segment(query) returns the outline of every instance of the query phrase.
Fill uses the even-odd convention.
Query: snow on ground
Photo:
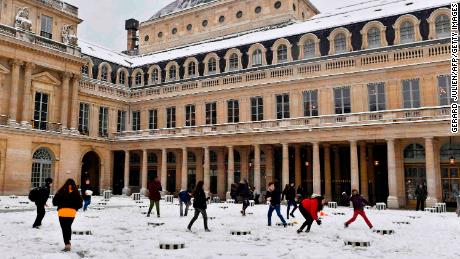
[[[220,204],[212,204],[208,206],[208,216],[216,218],[208,221],[212,233],[205,233],[201,216],[192,227],[193,233],[186,232],[186,227],[193,214],[192,210],[186,218],[179,218],[179,205],[161,203],[161,218],[152,217],[148,218],[143,214],[147,209],[141,208],[128,197],[115,197],[110,200],[106,209],[100,211],[93,209],[101,198],[95,197],[89,211],[79,212],[73,226],[73,230],[92,230],[93,236],[72,236],[73,253],[59,252],[64,247],[56,211],[47,212],[41,230],[31,229],[35,216],[35,211],[25,211],[2,213],[6,210],[10,210],[21,201],[26,201],[26,196],[15,199],[0,197],[0,258],[176,258],[323,258],[460,258],[460,219],[454,213],[434,214],[422,212],[390,210],[384,211],[370,210],[366,211],[376,229],[396,230],[396,234],[387,236],[378,235],[369,230],[361,218],[345,230],[342,224],[352,215],[352,208],[324,209],[328,216],[324,216],[322,226],[314,224],[310,233],[296,234],[299,224],[286,228],[275,226],[279,220],[274,212],[272,227],[268,227],[266,217],[267,205],[258,205],[247,210],[253,214],[242,218],[239,205],[228,204],[228,209],[222,209]],[[159,240],[185,241],[186,248],[181,250],[159,250]],[[371,241],[371,246],[367,248],[355,248],[344,245],[344,240]],[[230,236],[230,230],[249,231],[253,234],[246,236]],[[301,223],[300,213],[296,211],[296,218],[288,221]],[[148,222],[166,223],[158,227],[147,226]],[[409,221],[410,225],[396,225],[392,221]],[[346,215],[333,215],[333,212],[344,212]],[[286,208],[282,205],[282,214],[286,213]],[[30,205],[21,205],[21,209],[25,208]],[[143,200],[146,206],[149,200]],[[421,216],[414,219],[409,216]]]

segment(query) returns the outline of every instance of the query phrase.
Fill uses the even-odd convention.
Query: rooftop
[[[174,13],[186,10],[197,6],[206,4],[211,2],[220,1],[218,0],[176,0],[159,11],[150,18],[149,21]]]

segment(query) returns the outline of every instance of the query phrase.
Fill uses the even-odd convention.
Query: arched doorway
[[[42,187],[45,183],[46,178],[51,178],[53,174],[53,157],[54,157],[52,153],[49,149],[45,148],[39,148],[33,155],[32,163],[31,182],[31,188]]]
[[[415,206],[416,202],[416,197],[415,193],[417,185],[422,184],[426,184],[426,175],[425,154],[425,150],[423,145],[414,143],[407,145],[404,149],[404,167],[405,185],[407,204],[409,206]]]
[[[90,151],[83,156],[82,163],[80,185],[84,184],[87,179],[91,180],[90,181],[90,184],[92,187],[95,195],[99,195],[100,191],[99,189],[100,183],[99,184],[100,174],[100,159],[97,153],[93,151]]]

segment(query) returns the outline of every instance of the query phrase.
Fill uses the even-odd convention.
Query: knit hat
[[[311,198],[319,198],[323,199],[323,196],[318,194],[313,194],[312,193]]]
[[[51,184],[53,182],[52,178],[48,178],[46,179],[45,180],[46,185],[47,184]]]

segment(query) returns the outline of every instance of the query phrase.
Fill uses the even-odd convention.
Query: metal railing
[[[32,120],[31,123],[33,129],[43,131],[56,132],[60,132],[62,131],[62,127],[61,123],[57,123],[45,121],[42,121]]]

